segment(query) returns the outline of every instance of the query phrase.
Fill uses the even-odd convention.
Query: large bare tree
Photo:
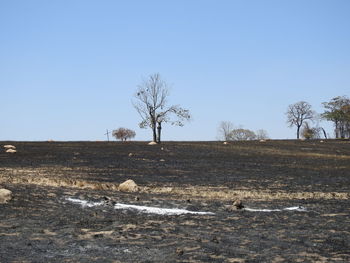
[[[159,73],[151,75],[139,85],[135,95],[135,100],[133,101],[133,105],[143,120],[138,124],[142,128],[150,127],[152,129],[153,141],[159,143],[161,142],[161,132],[163,123],[168,123],[179,126],[183,126],[185,121],[190,119],[189,110],[183,108],[178,105],[167,106],[167,98],[169,95],[169,91],[167,83],[162,79]]]
[[[301,138],[300,137],[300,129],[306,120],[313,120],[315,113],[311,108],[310,104],[304,101],[301,101],[294,104],[289,105],[286,113],[287,117],[287,123],[288,123],[290,127],[295,126],[297,127],[297,139]]]

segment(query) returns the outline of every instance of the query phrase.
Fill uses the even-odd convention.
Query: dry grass
[[[174,195],[181,198],[185,198],[211,200],[220,200],[231,201],[237,199],[272,200],[289,200],[293,199],[297,200],[306,199],[341,199],[343,200],[350,199],[350,193],[336,192],[293,192],[249,189],[233,189],[220,186],[216,187],[202,186],[193,186],[189,185],[182,187],[178,186],[174,187],[160,186],[147,186],[139,187],[139,192],[143,193],[160,194]],[[41,174],[38,176],[29,176],[24,173],[17,173],[16,176],[0,176],[0,183],[23,184],[31,184],[43,186],[58,187],[65,187],[82,189],[105,190],[119,191],[119,184],[111,183],[104,183],[79,179],[65,178],[51,178]]]
[[[118,190],[119,184],[106,183],[94,182],[90,182],[86,180],[80,180],[64,178],[59,178],[55,179],[46,177],[23,177],[25,176],[17,177],[3,177],[3,175],[0,179],[0,183],[23,184],[30,184],[43,186],[58,187],[64,187],[84,189],[105,190]]]
[[[275,192],[267,190],[259,190],[249,189],[239,190],[231,189],[223,187],[210,187],[190,186],[188,187],[145,187],[141,190],[144,192],[158,194],[168,194],[180,196],[188,198],[196,199],[219,200],[231,201],[237,199],[271,200],[288,200],[293,199],[297,200],[306,199],[344,199],[342,200],[350,199],[350,193],[345,193],[333,192],[329,193],[321,192],[289,192],[279,191]]]
[[[350,193],[332,192],[290,192],[265,190],[243,189],[230,189],[226,187],[212,187],[198,186],[176,187],[142,186],[144,187],[139,187],[139,192],[144,193],[173,195],[182,198],[186,198],[206,200],[213,200],[230,201],[238,199],[269,200],[289,200],[293,199],[297,200],[306,199],[338,199],[345,200],[350,199]],[[118,191],[120,184],[93,182],[85,180],[65,179],[64,178],[58,179],[43,177],[24,177],[6,178],[2,176],[0,179],[0,183],[23,184],[31,184],[43,186],[58,187],[64,187],[84,189],[103,190],[109,190]]]

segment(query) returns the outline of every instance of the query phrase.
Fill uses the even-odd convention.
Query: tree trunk
[[[297,139],[299,139],[300,127],[302,126],[297,126]]]
[[[325,139],[327,139],[327,135],[325,130],[323,129],[325,128],[321,128],[323,132]]]
[[[153,138],[153,142],[157,142],[157,141],[156,126],[154,125],[152,126]]]
[[[162,127],[161,126],[161,122],[158,122],[157,130],[158,134],[157,139],[157,143],[160,143],[161,141],[161,131]]]

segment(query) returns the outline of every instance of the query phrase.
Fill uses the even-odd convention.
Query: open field
[[[11,144],[16,145],[17,153],[12,154],[0,149],[0,187],[11,189],[14,198],[7,204],[0,204],[0,262],[350,262],[350,141],[325,141],[267,141],[233,142],[225,146],[220,142],[165,142],[160,145],[148,145],[144,142],[1,142],[0,145]],[[83,200],[100,203],[106,196],[118,203],[150,207],[186,209],[195,212],[210,212],[214,214],[194,214],[168,215],[145,213],[132,209],[116,209],[111,205],[84,206],[68,200]],[[128,179],[132,179],[140,186],[138,191],[131,193],[118,191],[118,185]],[[227,209],[235,199],[241,199],[246,208],[281,210],[272,212]],[[296,210],[282,210],[286,207],[300,207],[304,209]]]

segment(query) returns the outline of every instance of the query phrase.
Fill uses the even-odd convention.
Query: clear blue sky
[[[310,103],[316,111],[323,112],[321,103],[339,95],[350,95],[350,0],[285,0],[265,1],[212,0],[140,1],[36,0],[0,0],[0,140],[105,140],[105,130],[123,127],[134,129],[137,133],[136,140],[151,140],[151,131],[138,128],[139,116],[130,102],[142,78],[158,71],[171,86],[170,104],[179,104],[191,110],[193,121],[181,128],[164,125],[164,140],[216,140],[217,128],[220,121],[232,121],[235,125],[254,130],[265,129],[273,139],[295,138],[295,129],[287,128],[285,114],[288,104],[304,100]],[[332,133],[332,123],[322,122],[328,133]]]

